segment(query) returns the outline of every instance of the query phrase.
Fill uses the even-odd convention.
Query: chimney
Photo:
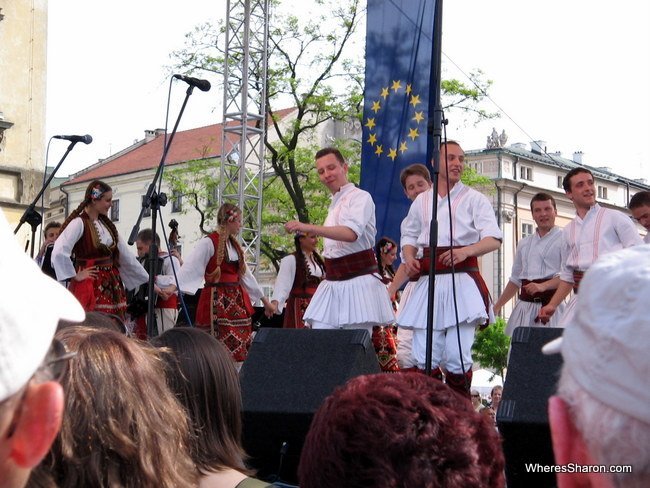
[[[572,161],[576,163],[582,165],[583,163],[583,159],[584,153],[581,151],[577,151],[573,153]]]
[[[145,130],[145,141],[146,143],[150,142],[159,136],[165,134],[165,130],[160,128],[153,130]]]
[[[531,141],[531,151],[534,153],[538,154],[542,154],[546,152],[546,141],[542,140]]]

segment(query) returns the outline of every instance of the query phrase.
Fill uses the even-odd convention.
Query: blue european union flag
[[[367,19],[365,83],[363,122],[362,159],[360,187],[372,194],[376,207],[377,239],[385,235],[399,241],[401,220],[406,216],[410,203],[405,195],[399,179],[401,170],[412,163],[426,163],[430,73],[431,67],[435,0],[368,0]]]

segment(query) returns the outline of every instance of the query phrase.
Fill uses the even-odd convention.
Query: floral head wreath
[[[393,243],[389,242],[388,242],[382,246],[381,249],[381,250],[383,254],[388,254],[393,248]]]
[[[99,200],[105,192],[106,191],[103,191],[99,185],[95,185],[91,190],[90,194],[91,200]]]
[[[235,209],[230,209],[225,212],[226,214],[226,221],[229,222],[233,222],[238,217],[239,213],[239,211]]]

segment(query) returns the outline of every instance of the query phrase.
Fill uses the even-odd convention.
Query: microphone
[[[179,79],[186,82],[191,86],[199,88],[202,91],[206,92],[211,89],[211,85],[209,81],[183,75],[179,74],[173,74],[173,78]]]
[[[56,135],[52,137],[55,139],[60,139],[67,140],[71,142],[82,142],[85,144],[90,144],[93,140],[92,136],[91,136],[87,134],[82,136],[80,135]]]

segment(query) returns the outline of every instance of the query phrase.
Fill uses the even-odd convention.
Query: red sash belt
[[[301,298],[311,298],[314,294],[317,288],[317,284],[316,286],[312,286],[292,288],[290,292],[290,297]]]
[[[548,280],[550,278],[543,278],[545,279],[527,280],[522,280],[522,286],[520,290],[519,299],[526,302],[541,303],[543,307],[548,304],[553,296],[556,290],[555,289],[547,290],[547,291],[530,294],[524,289],[524,286],[529,283],[542,283]]]
[[[463,261],[454,265],[454,271],[468,274],[474,281],[483,300],[488,318],[490,315],[490,297],[489,290],[479,271],[478,262],[477,257],[469,257]],[[437,274],[448,274],[452,273],[452,268],[439,262],[439,256],[443,253],[451,249],[450,247],[438,247],[436,252],[435,269]],[[420,260],[420,276],[424,276],[428,275],[430,259],[430,253],[429,248],[425,248],[423,256]],[[484,324],[480,326],[481,330],[488,326],[489,318]]]
[[[378,266],[375,254],[372,249],[367,249],[362,251],[341,257],[332,259],[326,258],[324,260],[326,274],[325,278],[329,281],[339,281],[351,279],[363,275],[378,273]]]
[[[172,294],[168,299],[164,300],[163,299],[159,297],[157,301],[156,302],[156,308],[175,309],[179,308],[178,307],[178,296],[174,294]]]
[[[93,258],[89,258],[85,259],[83,258],[77,258],[76,261],[77,266],[82,269],[94,266],[113,266],[113,256],[105,256],[107,257]]]
[[[573,276],[574,284],[573,289],[574,293],[578,293],[580,283],[584,275],[585,271],[584,271],[577,270],[573,271]]]

